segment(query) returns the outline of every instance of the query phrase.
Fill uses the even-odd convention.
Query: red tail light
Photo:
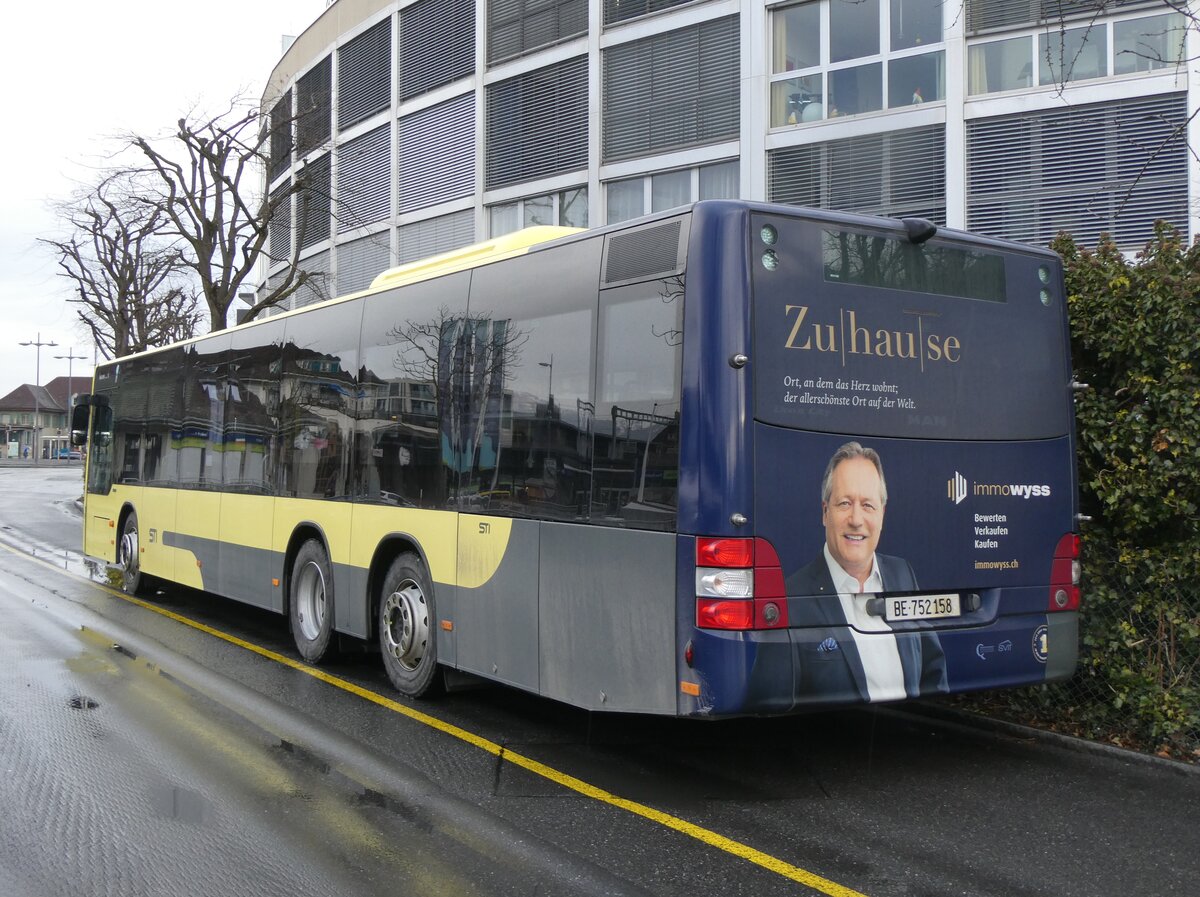
[[[778,556],[771,544],[763,539],[699,538],[696,544],[696,568],[697,624],[699,628],[730,630],[773,629],[788,627],[788,619],[784,580]]]
[[[1048,604],[1048,612],[1075,610],[1079,608],[1081,598],[1080,579],[1080,537],[1072,532],[1063,536],[1056,547],[1052,563]]]

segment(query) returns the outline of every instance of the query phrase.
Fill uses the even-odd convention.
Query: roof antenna
[[[904,218],[902,220],[909,242],[916,244],[922,244],[937,234],[938,230],[937,226],[928,220],[920,218]]]

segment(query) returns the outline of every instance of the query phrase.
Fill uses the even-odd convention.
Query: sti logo
[[[953,478],[948,481],[948,498],[953,501],[956,505],[962,502],[966,497],[968,492],[966,479],[961,474],[956,471]]]

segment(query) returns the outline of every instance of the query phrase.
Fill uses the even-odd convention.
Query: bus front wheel
[[[140,565],[138,522],[136,512],[131,510],[124,522],[117,552],[117,565],[121,578],[121,589],[129,595],[137,595],[142,583],[142,576]]]
[[[302,545],[294,561],[290,580],[289,617],[295,644],[302,657],[310,663],[318,663],[327,655],[332,635],[334,599],[332,570],[328,556],[322,544],[317,539],[310,539]]]
[[[398,691],[411,697],[422,697],[433,689],[437,670],[436,617],[432,587],[423,563],[415,553],[404,553],[393,561],[384,580],[379,604],[378,627],[379,642],[385,668],[391,681]]]

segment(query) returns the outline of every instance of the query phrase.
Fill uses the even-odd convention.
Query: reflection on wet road
[[[521,844],[522,833],[433,787],[420,775],[340,740],[344,737],[257,695],[174,657],[168,663],[179,675],[95,629],[69,622],[80,613],[44,597],[34,605],[0,583],[0,604],[7,624],[0,633],[0,696],[0,719],[6,775],[0,777],[0,882],[9,881],[5,895],[40,894],[462,894],[535,893],[553,881],[553,893],[642,893],[556,851]]]

